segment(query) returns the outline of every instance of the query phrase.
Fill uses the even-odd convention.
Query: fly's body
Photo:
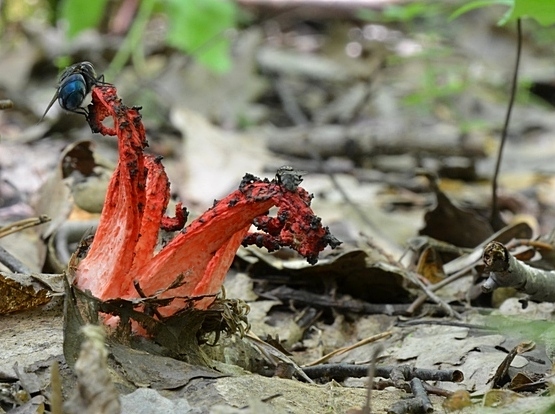
[[[93,66],[90,62],[85,61],[73,65],[66,68],[60,76],[56,92],[45,111],[41,119],[42,120],[57,99],[60,106],[67,111],[84,114],[86,115],[86,111],[81,106],[87,94],[91,91],[92,87],[98,83],[103,83],[103,76],[97,77],[96,73]]]

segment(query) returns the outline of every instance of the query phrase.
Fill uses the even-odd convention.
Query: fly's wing
[[[64,69],[59,77],[58,86],[56,92],[47,107],[39,122],[42,122],[44,118],[59,96],[59,89],[62,83],[66,78],[72,74],[76,65],[71,66]]]
[[[57,88],[56,92],[47,107],[39,122],[42,122],[44,118],[57,99],[59,95],[59,91]]]

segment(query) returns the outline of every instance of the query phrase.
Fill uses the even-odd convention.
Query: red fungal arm
[[[239,189],[217,203],[183,230],[158,252],[154,252],[160,228],[176,230],[184,226],[186,212],[178,205],[175,219],[164,216],[169,198],[169,183],[160,160],[144,154],[146,140],[138,109],[124,107],[112,85],[101,85],[93,88],[88,120],[93,130],[105,134],[118,136],[119,159],[117,167],[111,179],[97,232],[88,254],[79,264],[76,271],[75,283],[81,290],[90,290],[93,295],[103,300],[118,298],[139,298],[135,282],[146,296],[177,297],[170,305],[158,310],[162,315],[169,316],[189,305],[188,297],[217,294],[239,246],[253,243],[274,250],[282,246],[289,246],[307,258],[310,263],[315,263],[319,252],[328,245],[335,247],[339,244],[310,209],[310,195],[301,188],[282,184],[280,180],[262,181],[251,175],[246,175]],[[204,309],[214,300],[210,297],[194,302],[196,307]],[[177,287],[167,290],[181,274],[185,282]],[[108,117],[114,118],[114,128],[105,127],[102,122]],[[246,236],[253,223],[263,232]],[[274,206],[278,207],[277,217],[268,217],[268,210]]]
[[[101,299],[115,298],[120,297],[122,290],[127,288],[133,277],[129,272],[135,258],[135,247],[141,235],[141,226],[143,211],[146,201],[146,170],[143,149],[147,145],[144,130],[138,110],[124,107],[114,87],[109,84],[93,88],[92,95],[93,102],[89,107],[89,121],[94,132],[111,135],[118,134],[119,161],[110,181],[96,234],[87,256],[81,262],[77,268],[75,282],[81,289],[90,290],[92,294]],[[112,117],[115,128],[106,128],[102,122],[108,117]]]

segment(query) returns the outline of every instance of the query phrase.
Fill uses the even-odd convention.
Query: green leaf
[[[505,5],[511,7],[513,7],[515,0],[476,0],[468,3],[460,7],[453,12],[449,17],[450,21],[455,19],[466,13],[476,9],[486,7],[497,4]]]
[[[60,14],[61,18],[67,21],[68,25],[68,30],[67,34],[69,38],[75,37],[79,33],[85,29],[97,27],[101,19],[106,8],[107,0],[64,0],[61,5]]]
[[[506,20],[507,21],[512,21],[517,19],[526,17],[535,19],[539,23],[544,26],[555,24],[555,1],[551,0],[514,0],[514,6]]]
[[[552,347],[555,347],[555,327],[551,321],[539,320],[527,320],[521,317],[515,315],[513,316],[491,315],[486,318],[486,325],[502,334],[513,337],[536,341],[539,342],[543,342]]]
[[[413,1],[409,3],[400,5],[392,4],[387,6],[380,12],[367,9],[358,10],[357,17],[367,21],[382,22],[411,22],[420,18],[428,18],[432,17],[440,12],[442,4],[428,0],[423,0],[421,1]]]
[[[389,21],[404,22],[408,22],[427,14],[431,7],[423,2],[416,2],[409,4],[400,6],[396,5],[390,5],[384,9],[384,17]]]
[[[214,71],[222,73],[230,69],[231,61],[229,54],[230,45],[225,36],[225,31],[235,26],[237,13],[235,4],[228,0],[167,0],[169,24],[169,29],[167,37],[167,43],[185,52],[192,54],[202,63]]]

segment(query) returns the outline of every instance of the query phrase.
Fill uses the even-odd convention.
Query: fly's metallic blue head
[[[45,111],[41,119],[42,120],[56,100],[57,99],[61,107],[67,111],[86,114],[85,110],[81,107],[82,102],[95,84],[102,83],[102,77],[97,78],[93,65],[89,62],[84,61],[73,65],[65,69],[60,76],[56,92]]]

